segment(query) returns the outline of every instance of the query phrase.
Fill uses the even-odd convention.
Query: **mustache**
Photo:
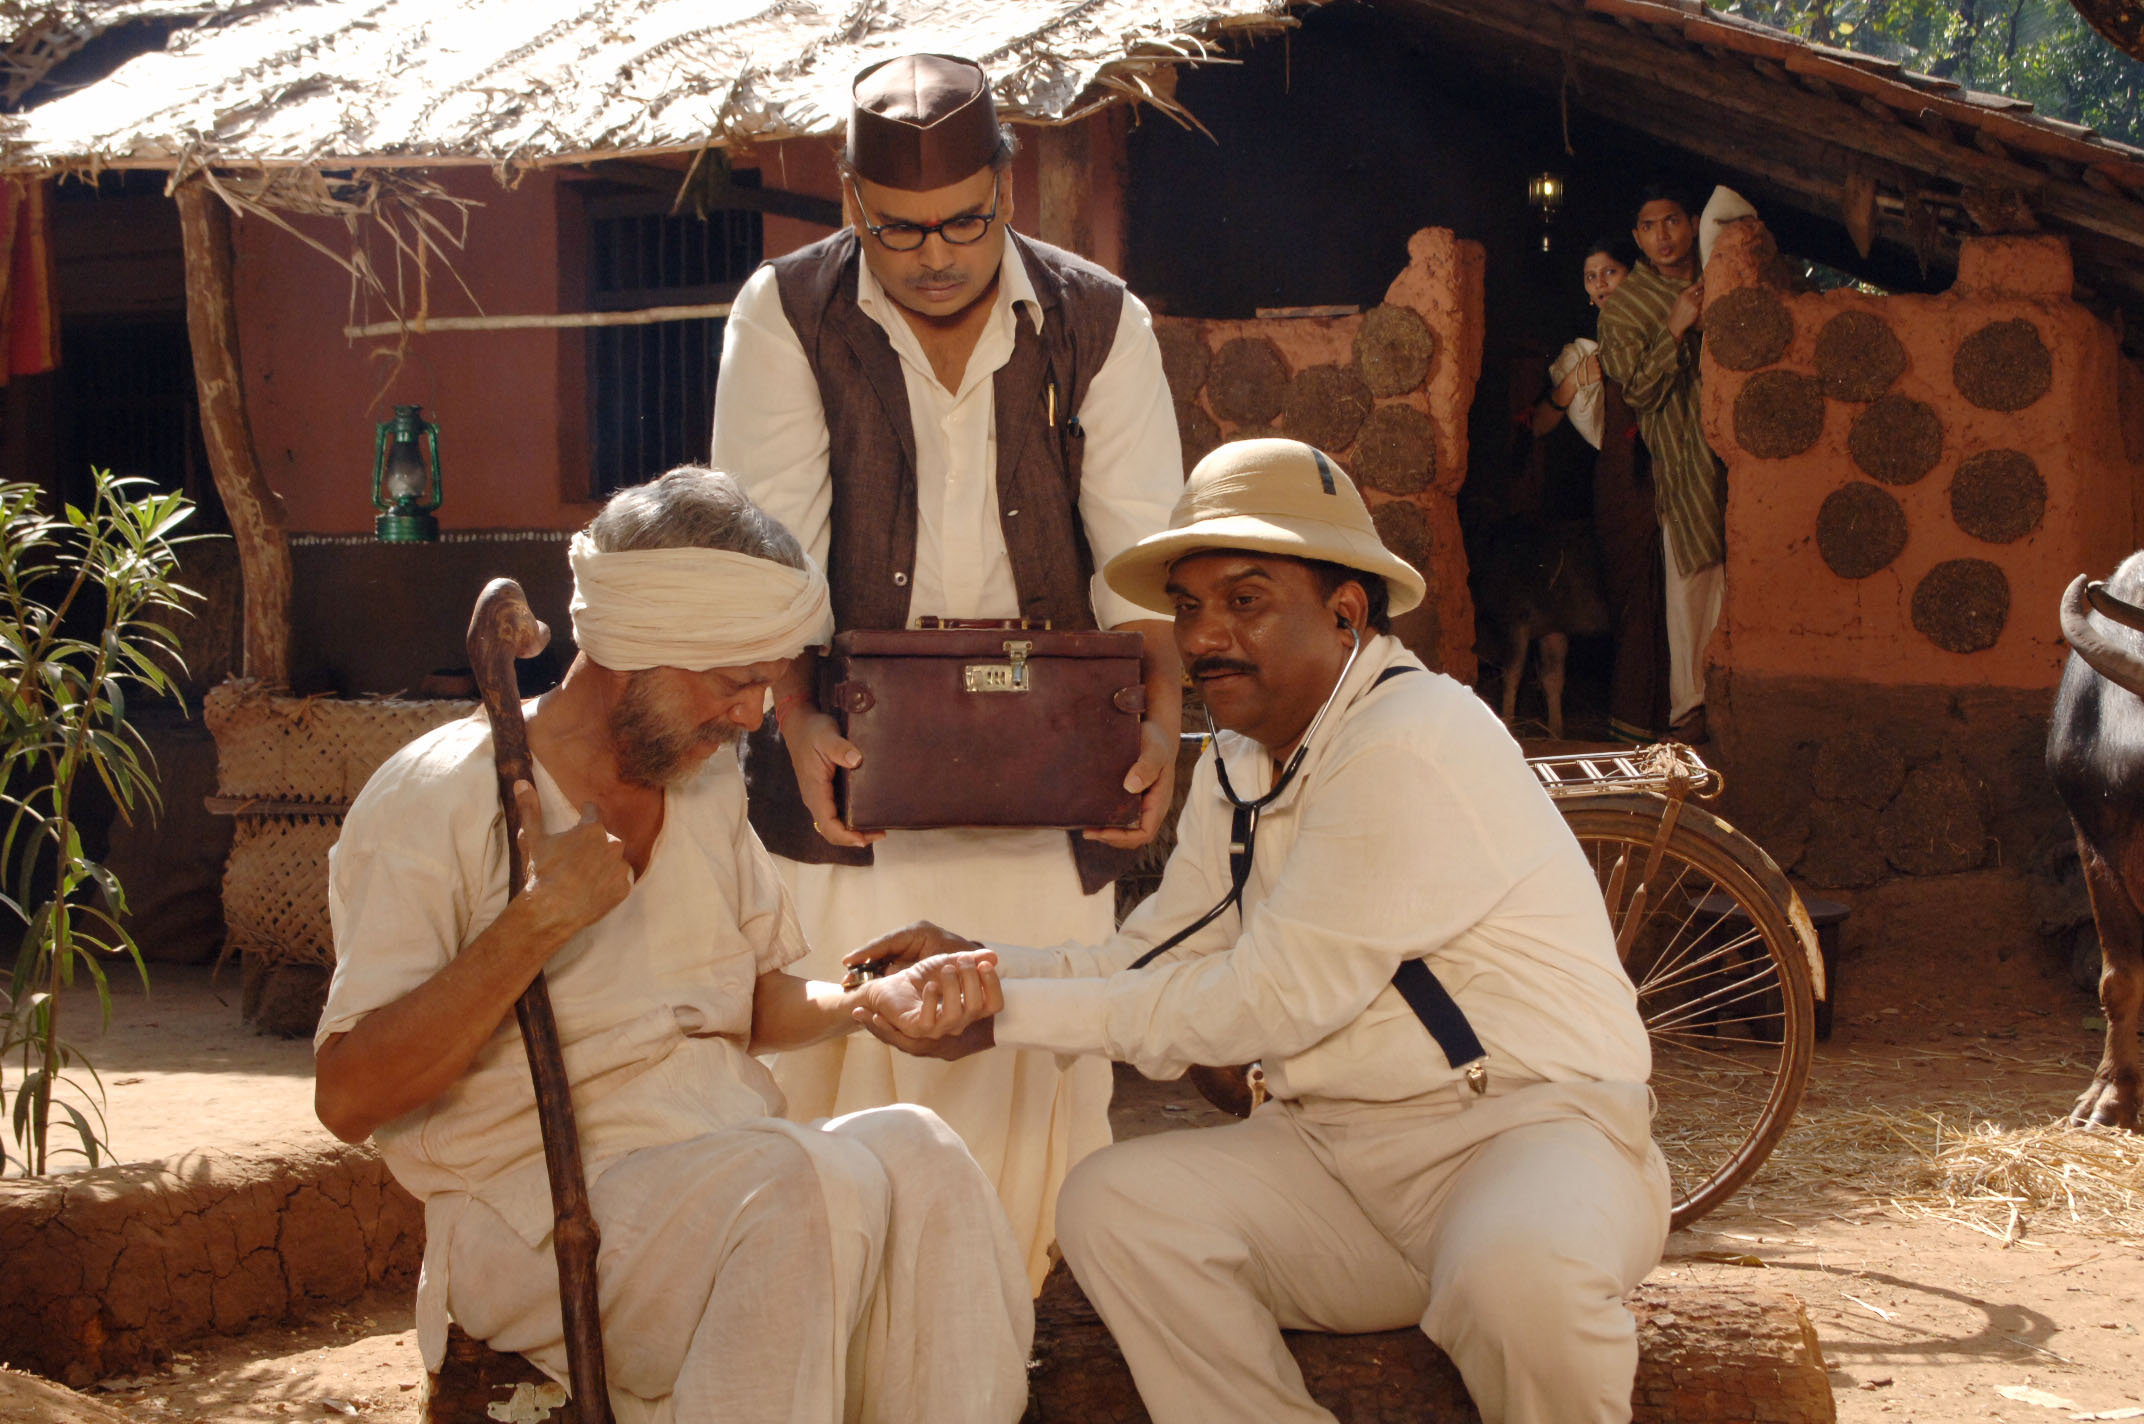
[[[915,287],[926,285],[942,285],[962,283],[967,280],[968,275],[964,268],[957,266],[941,270],[923,269],[908,277],[908,285]]]
[[[1190,672],[1195,679],[1225,673],[1255,674],[1258,670],[1256,665],[1241,661],[1216,657],[1195,660],[1191,666]]]

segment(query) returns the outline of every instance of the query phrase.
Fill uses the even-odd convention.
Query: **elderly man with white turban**
[[[439,1367],[449,1313],[472,1335],[565,1377],[549,1193],[534,1100],[512,1004],[538,971],[545,971],[560,1030],[601,1246],[597,1269],[612,1402],[619,1421],[1012,1421],[1023,1411],[1032,1315],[1024,1269],[992,1188],[956,1137],[926,1109],[896,1106],[806,1125],[781,1121],[782,1095],[750,1054],[811,1044],[852,1029],[861,1009],[924,1030],[958,1027],[996,1006],[985,955],[954,956],[849,990],[784,973],[807,949],[783,885],[748,825],[734,738],[759,723],[771,680],[830,624],[826,584],[792,537],[722,474],[687,468],[619,494],[573,544],[575,663],[526,715],[536,784],[517,784],[529,878],[512,901],[489,727],[481,715],[435,730],[392,757],[353,804],[331,864],[330,901],[339,962],[316,1038],[318,1116],[347,1142],[373,1135],[395,1176],[426,1203],[427,1246],[416,1314],[426,1364]]]

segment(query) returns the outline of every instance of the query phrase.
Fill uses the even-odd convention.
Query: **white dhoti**
[[[1668,1228],[1669,1188],[1665,1165],[1648,1138],[1649,1091],[1640,1084],[1543,1083],[1477,1100],[1460,1087],[1397,1103],[1271,1102],[1243,1124],[1141,1137],[1091,1157],[1066,1183],[1059,1219],[1065,1258],[1123,1350],[1154,1424],[1308,1424],[1335,1418],[1310,1399],[1281,1329],[1357,1333],[1418,1326],[1454,1360],[1486,1424],[1583,1424],[1629,1420],[1637,1350],[1635,1322],[1621,1300],[1655,1265]]]
[[[1666,625],[1670,657],[1669,684],[1671,724],[1681,720],[1706,702],[1704,655],[1721,610],[1724,585],[1724,564],[1714,564],[1693,574],[1683,575],[1677,568],[1672,545],[1664,543]]]
[[[1058,1190],[1073,1165],[1108,1142],[1112,1066],[1100,1058],[1061,1059],[1048,1052],[997,1050],[951,1063],[907,1057],[860,1033],[770,1060],[792,1119],[802,1121],[898,1102],[927,1106],[953,1127],[995,1187],[1035,1291],[1048,1271]],[[1020,944],[1100,943],[1114,931],[1114,893],[1083,894],[1065,833],[945,830],[890,833],[877,847],[872,867],[810,865],[777,859],[812,950],[792,971],[809,977],[839,980],[842,955],[881,934],[924,918],[972,938]]]
[[[1009,1424],[1023,1412],[1033,1315],[1010,1236],[992,1217],[989,1187],[943,1125],[922,1111],[894,1107],[808,1127],[769,1119],[630,1154],[600,1174],[589,1189],[600,1233],[599,1294],[613,1409],[621,1424],[947,1424]],[[471,1335],[566,1376],[555,1259],[549,1241],[532,1246],[483,1203],[469,1200],[450,1219],[448,1294],[453,1315]]]

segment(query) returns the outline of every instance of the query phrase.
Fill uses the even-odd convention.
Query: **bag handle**
[[[1051,631],[1051,620],[1026,618],[993,619],[985,618],[953,618],[934,615],[922,615],[916,621],[916,627],[921,630],[1042,631]]]

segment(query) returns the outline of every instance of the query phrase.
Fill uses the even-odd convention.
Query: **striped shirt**
[[[1725,471],[1707,443],[1702,429],[1697,340],[1677,340],[1667,328],[1675,300],[1690,283],[1665,276],[1643,261],[1621,283],[1602,310],[1599,322],[1600,356],[1607,374],[1622,385],[1625,399],[1636,415],[1652,464],[1657,512],[1678,570],[1686,577],[1724,561]]]

